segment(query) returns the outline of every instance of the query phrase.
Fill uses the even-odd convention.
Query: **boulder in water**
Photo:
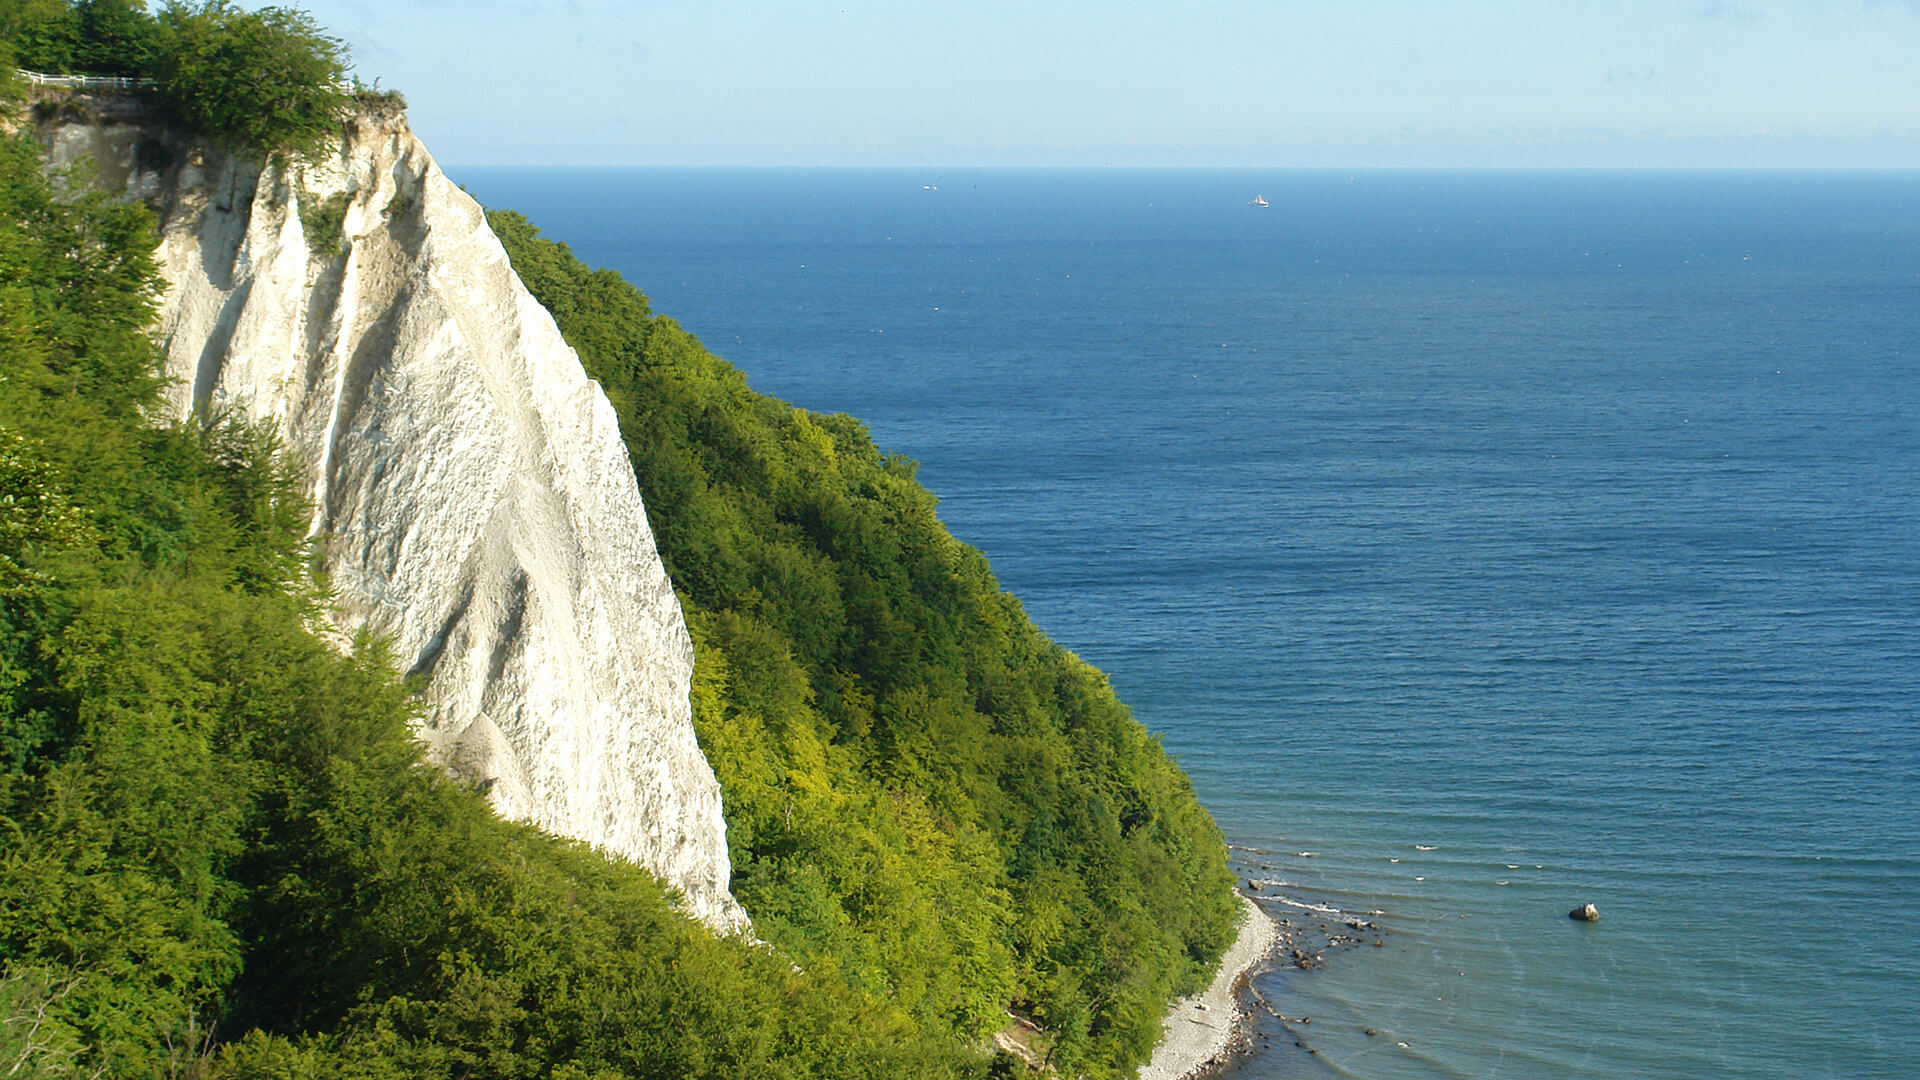
[[[1569,911],[1569,918],[1577,921],[1588,922],[1597,922],[1600,916],[1596,906],[1592,903],[1588,903]]]

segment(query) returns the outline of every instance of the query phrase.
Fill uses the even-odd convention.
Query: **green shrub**
[[[207,0],[200,6],[172,3],[159,16],[151,73],[158,99],[192,129],[235,148],[263,153],[279,150],[309,154],[337,135],[351,98],[345,84],[346,52],[343,43],[321,31],[308,14],[293,9],[270,7],[248,12],[224,0]]]
[[[351,199],[351,194],[343,192],[325,198],[301,197],[299,212],[309,249],[316,254],[331,255],[340,252],[344,246],[343,228],[346,211]]]
[[[65,73],[73,71],[80,40],[81,27],[79,13],[69,0],[7,0],[0,8],[0,41],[11,47],[13,64],[44,73]]]
[[[79,980],[72,975],[33,967],[18,967],[0,962],[0,1075],[13,1080],[50,1080],[88,1075],[80,1063],[85,1050],[78,1033],[58,1018],[60,1003],[77,989]]]
[[[405,111],[407,104],[405,96],[398,89],[384,89],[379,86],[377,81],[372,85],[363,83],[356,77],[353,82],[351,92],[354,103],[363,110],[389,113]]]
[[[91,74],[130,77],[145,76],[153,57],[157,27],[146,11],[144,0],[80,0],[75,6],[77,34],[72,63],[76,71]]]
[[[397,95],[346,83],[346,47],[298,9],[269,6],[250,12],[226,0],[173,0],[155,17],[147,12],[144,0],[7,0],[0,8],[0,97],[8,93],[14,63],[40,72],[152,78],[154,98],[186,127],[232,148],[264,154],[275,151],[312,152],[336,135],[349,107],[357,100],[389,109],[405,106]]]
[[[10,45],[13,64],[44,73],[143,76],[153,52],[155,25],[142,0],[10,0],[0,7],[0,42]]]

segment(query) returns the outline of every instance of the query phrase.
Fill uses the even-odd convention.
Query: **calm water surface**
[[[1099,666],[1184,765],[1278,915],[1303,922],[1358,915],[1388,928],[1384,946],[1330,954],[1322,970],[1269,972],[1258,985],[1281,1014],[1238,1077],[1916,1077],[1920,977],[1920,336],[1920,176],[1909,174],[531,171],[452,169],[484,202],[520,209],[591,263],[615,267],[772,395],[865,419],[882,447],[917,457],[954,533],[982,549],[1043,629]],[[1591,900],[1605,917],[1589,927],[1564,914]]]

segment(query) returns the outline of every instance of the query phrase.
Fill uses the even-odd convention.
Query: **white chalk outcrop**
[[[267,165],[124,125],[70,124],[42,129],[55,163],[91,157],[106,181],[148,198],[162,213],[165,292],[161,329],[175,413],[215,408],[273,420],[305,463],[342,632],[366,629],[388,638],[402,664],[425,681],[423,738],[432,759],[485,786],[499,812],[633,859],[680,889],[693,913],[719,929],[743,928],[746,918],[727,890],[729,868],[718,785],[693,736],[688,698],[693,652],[675,595],[660,563],[611,404],[512,270],[479,205],[445,177],[399,116],[361,116],[336,154],[301,165]]]

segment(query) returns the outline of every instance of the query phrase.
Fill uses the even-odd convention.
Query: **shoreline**
[[[1251,1014],[1241,1003],[1239,989],[1273,954],[1280,941],[1280,926],[1252,898],[1240,893],[1243,910],[1236,939],[1223,956],[1214,979],[1205,990],[1174,1002],[1163,1018],[1163,1037],[1150,1060],[1137,1072],[1137,1080],[1190,1080],[1226,1063],[1244,1049],[1244,1036]]]

